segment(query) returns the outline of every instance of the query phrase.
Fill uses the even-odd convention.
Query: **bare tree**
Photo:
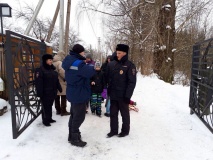
[[[175,17],[176,11],[175,0],[162,0],[159,4],[159,12],[157,24],[157,43],[155,47],[154,58],[154,72],[157,73],[160,78],[166,82],[172,83],[173,82],[174,68],[174,55],[173,51],[175,38]]]
[[[50,27],[54,25],[52,25],[52,20],[49,18],[43,18],[37,17],[32,29],[32,31],[33,31],[31,36],[36,38],[39,39],[46,39],[46,38],[51,28],[51,39],[50,36],[48,38],[50,43],[52,43],[55,51],[58,51],[59,43],[59,30],[57,26],[55,27]],[[17,11],[15,13],[17,19],[21,21],[23,20],[26,23],[28,23],[34,13],[34,9],[33,7],[26,4],[26,7],[23,8],[23,10]],[[70,31],[68,35],[68,46],[67,50],[75,43],[77,43],[81,41],[77,33],[76,33],[71,29],[69,29]]]
[[[105,20],[105,24],[108,29],[107,36],[109,40],[105,43],[110,49],[112,51],[114,50],[117,43],[125,43],[130,46],[130,50],[129,57],[136,65],[139,70],[144,74],[151,74],[152,61],[150,64],[152,57],[152,49],[153,43],[152,38],[154,33],[155,21],[156,17],[154,13],[154,8],[152,8],[154,1],[148,3],[143,0],[128,0],[130,1],[124,0],[115,1],[111,0],[105,0],[95,5],[88,1],[83,3],[81,7],[87,9],[105,14],[110,16]],[[102,4],[106,10],[106,12],[100,10]],[[110,43],[115,42],[114,45]],[[146,46],[144,45],[146,42]]]
[[[192,46],[195,42],[206,38],[211,29],[208,16],[211,12],[211,0],[160,0],[156,1],[152,0],[104,0],[94,2],[82,0],[81,8],[91,11],[108,15],[107,21],[105,19],[105,24],[108,29],[106,46],[108,46],[112,52],[116,43],[125,43],[131,46],[129,57],[136,65],[142,74],[149,74],[153,71],[159,75],[157,76],[167,82],[173,83],[174,76],[176,70],[184,70],[184,74],[188,74],[190,71],[190,64],[191,50]],[[184,63],[188,65],[185,68],[181,67]],[[187,61],[184,59],[187,54]],[[209,10],[206,10],[207,6]],[[186,68],[188,72],[185,72]]]
[[[205,40],[206,38],[210,38],[212,36],[211,31],[211,27],[212,25],[210,21],[211,21],[212,5],[212,1],[211,1],[192,0],[194,1],[181,1],[178,6],[178,14],[176,17],[176,27],[177,25],[176,33],[174,59],[174,63],[175,71],[179,73],[178,75],[182,80],[182,84],[187,85],[189,85],[189,81],[191,74],[191,65],[192,57],[191,59],[192,51],[192,46],[197,42]]]

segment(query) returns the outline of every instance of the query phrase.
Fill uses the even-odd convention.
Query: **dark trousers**
[[[111,100],[110,113],[110,122],[111,132],[116,133],[117,135],[119,126],[118,118],[118,115],[119,111],[120,111],[122,119],[122,125],[121,132],[128,134],[129,134],[130,126],[130,117],[128,104],[126,103],[122,100]]]
[[[80,132],[79,129],[81,125],[84,121],[85,120],[85,116],[86,112],[85,113],[86,107],[86,103],[80,103],[74,104],[76,103],[71,103],[70,113],[71,113],[69,121],[69,131],[73,133],[78,133]]]
[[[56,111],[61,112],[62,110],[62,112],[66,111],[66,95],[57,95],[57,97],[55,99],[55,105]]]
[[[42,109],[42,119],[43,123],[49,123],[49,122],[52,118],[52,108],[54,101],[54,99],[52,98],[47,97],[49,96],[45,96],[45,98],[41,98],[42,106],[43,104]]]

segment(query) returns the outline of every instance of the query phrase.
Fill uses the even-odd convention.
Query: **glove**
[[[130,102],[130,98],[124,97],[124,102],[127,104],[131,103]]]

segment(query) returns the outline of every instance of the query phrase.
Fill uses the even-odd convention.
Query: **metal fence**
[[[6,36],[5,51],[6,61],[7,81],[9,93],[9,102],[11,106],[13,139],[15,139],[40,115],[41,111],[41,106],[40,99],[36,96],[34,82],[34,71],[36,67],[40,66],[40,62],[41,57],[46,51],[46,44],[34,39],[16,33],[11,31],[6,31]]]
[[[192,63],[191,76],[190,93],[189,106],[191,109],[191,114],[195,113],[211,132],[213,133],[213,38],[202,42],[196,43],[193,47]]]

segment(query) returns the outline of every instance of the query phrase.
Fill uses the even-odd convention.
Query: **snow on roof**
[[[14,32],[26,37],[27,37],[34,40],[38,42],[40,42],[42,41],[38,39],[30,36],[26,35],[13,31]],[[46,45],[50,47],[54,46],[53,45],[53,44],[46,42],[45,43]],[[3,28],[3,34],[6,35],[6,31],[10,29]],[[13,37],[20,38],[18,37],[13,35]]]

